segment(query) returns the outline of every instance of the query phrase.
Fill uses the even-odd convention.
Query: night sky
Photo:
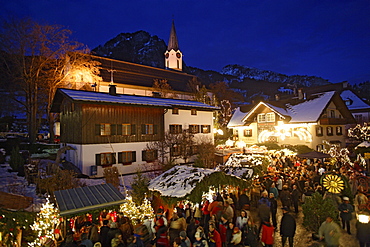
[[[6,18],[10,16],[23,17],[30,17],[38,21],[50,24],[60,24],[72,30],[74,39],[85,44],[91,49],[106,42],[121,33],[129,33],[143,30],[162,39],[167,43],[173,17],[175,22],[180,47],[187,65],[207,70],[219,71],[227,64],[238,64],[273,71],[290,75],[298,74],[319,76],[334,83],[345,81],[356,83],[370,80],[370,0],[364,0],[212,0],[171,0],[123,0],[119,1],[73,0],[9,0],[3,1],[0,11],[1,17]]]

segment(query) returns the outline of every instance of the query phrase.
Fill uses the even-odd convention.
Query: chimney
[[[115,96],[117,95],[116,90],[116,85],[110,84],[109,87],[109,94]]]

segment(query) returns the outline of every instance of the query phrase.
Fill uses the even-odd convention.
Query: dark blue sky
[[[355,83],[370,80],[370,0],[364,0],[208,0],[122,0],[118,1],[100,0],[9,0],[1,4],[0,13],[3,18],[9,15],[20,17],[30,17],[38,21],[66,26],[74,32],[74,38],[87,45],[91,49],[113,38],[120,33],[144,30],[163,39],[167,43],[171,26],[172,17],[174,17],[180,47],[187,65],[207,70],[219,71],[227,64],[239,64],[286,74],[313,75],[322,77],[332,82],[348,81]]]

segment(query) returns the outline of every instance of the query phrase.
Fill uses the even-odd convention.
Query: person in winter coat
[[[271,205],[270,208],[271,216],[273,225],[276,229],[277,225],[277,222],[276,217],[278,204],[276,198],[275,200],[275,195],[272,193],[270,193],[270,197],[269,200]]]
[[[238,227],[234,227],[231,240],[229,244],[227,245],[230,247],[238,246],[242,246],[242,233]]]
[[[364,223],[357,221],[356,224],[357,233],[356,236],[359,241],[360,245],[360,247],[369,247],[370,245],[370,224],[368,223]]]
[[[289,208],[285,207],[282,208],[283,214],[283,216],[281,220],[280,229],[280,234],[282,238],[282,246],[284,247],[286,240],[288,239],[290,247],[293,247],[293,239],[295,234],[296,228],[296,222],[293,216],[288,213],[289,212]]]
[[[250,199],[246,193],[247,192],[243,191],[242,192],[239,197],[239,201],[238,202],[240,210],[248,210],[250,206]]]
[[[171,245],[172,245],[175,238],[178,237],[180,232],[186,230],[186,226],[187,226],[185,218],[183,217],[179,217],[179,214],[182,216],[180,212],[178,213],[173,213],[172,217],[169,223],[169,236]]]
[[[349,198],[347,197],[343,197],[343,203],[338,206],[338,210],[340,211],[340,216],[342,220],[342,227],[343,229],[347,228],[347,233],[350,234],[351,234],[350,227],[350,221],[352,218],[352,214],[354,210],[353,206],[349,203]]]
[[[204,200],[202,206],[202,213],[203,217],[202,221],[203,225],[204,226],[208,225],[209,219],[210,221],[210,211],[208,211],[208,206],[210,205],[209,200],[205,199]]]
[[[231,242],[234,230],[235,224],[233,222],[229,222],[226,230],[226,244],[228,247]]]
[[[226,235],[229,222],[228,223],[227,216],[223,214],[221,217],[221,219],[218,226],[218,230],[220,235],[222,244],[224,245],[226,242]]]
[[[278,198],[279,194],[278,189],[276,187],[275,183],[272,183],[270,189],[269,188],[269,193],[273,193],[275,198]]]
[[[324,221],[321,225],[319,229],[319,234],[320,240],[324,239],[328,247],[338,247],[339,245],[339,240],[341,232],[341,230],[338,224],[333,221],[333,218],[329,217],[327,217],[326,221]]]
[[[295,212],[296,213],[298,213],[298,209],[299,201],[301,197],[301,193],[299,191],[297,187],[297,185],[293,185],[293,189],[291,193],[291,196]]]
[[[118,226],[116,222],[111,222],[110,224],[110,228],[107,234],[108,239],[108,243],[110,243],[111,244],[113,239],[117,237],[117,234],[121,235],[122,238],[122,233],[120,229],[119,230]]]
[[[210,223],[209,226],[208,238],[209,240],[209,247],[222,247],[222,243],[220,233],[216,230],[216,226],[212,223]]]
[[[236,227],[237,227],[242,231],[244,226],[247,224],[248,220],[248,214],[246,210],[241,210],[240,214],[241,215],[236,218],[236,225],[235,223]]]
[[[195,236],[194,235],[195,239],[195,240],[192,246],[195,247],[208,247],[208,243],[206,239],[205,238],[205,237],[202,232],[198,231],[196,231]]]
[[[291,196],[287,185],[284,185],[283,188],[282,192],[280,194],[280,199],[282,203],[283,208],[284,207],[288,207],[288,209],[290,208],[291,204]]]
[[[245,246],[256,247],[258,246],[258,242],[257,239],[258,235],[257,231],[257,227],[254,223],[252,217],[249,217],[247,224],[243,229],[243,243]]]
[[[274,227],[269,223],[271,222],[266,221],[262,223],[262,231],[261,242],[265,244],[266,247],[272,247],[274,243]]]
[[[100,241],[102,245],[102,247],[109,247],[110,245],[109,239],[108,238],[108,234],[110,227],[108,225],[109,221],[107,220],[103,220],[102,224],[104,225],[100,228],[100,234],[99,232],[100,237]]]

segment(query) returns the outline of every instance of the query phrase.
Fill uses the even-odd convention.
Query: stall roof
[[[55,191],[54,193],[61,216],[80,213],[87,211],[111,206],[121,204],[124,202],[125,197],[111,184],[99,184],[101,185],[89,186],[65,190]]]

